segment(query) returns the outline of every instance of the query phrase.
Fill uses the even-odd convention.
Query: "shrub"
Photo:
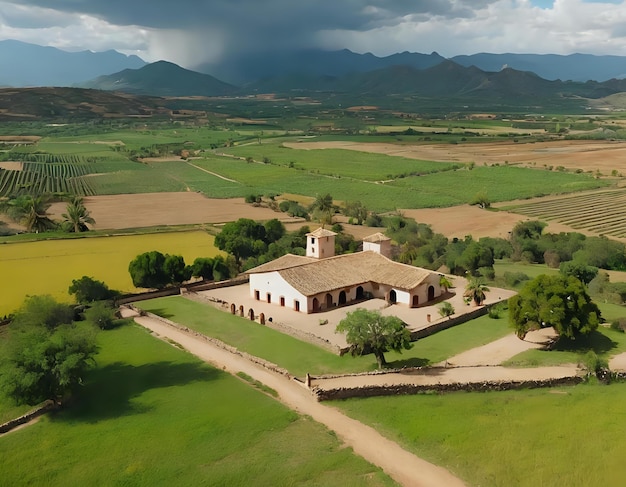
[[[508,272],[508,271],[504,273],[504,278],[506,285],[510,287],[514,287],[523,282],[530,280],[530,277],[524,273],[520,272]]]
[[[612,321],[610,327],[611,329],[622,332],[622,333],[626,331],[626,317],[622,317]]]

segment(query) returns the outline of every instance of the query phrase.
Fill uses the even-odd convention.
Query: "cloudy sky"
[[[312,47],[331,49],[347,48],[359,53],[370,52],[382,56],[403,51],[429,53],[435,50],[445,57],[481,52],[550,53],[565,54],[578,53],[626,55],[626,0],[238,0],[0,0],[0,39],[14,39],[71,50],[89,49],[95,51],[113,49],[138,55],[148,61],[166,59],[187,66],[198,64],[199,60],[212,62],[229,55],[266,49]]]

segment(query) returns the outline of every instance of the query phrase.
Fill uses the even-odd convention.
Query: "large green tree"
[[[27,299],[9,326],[9,332],[0,377],[3,390],[19,403],[36,404],[46,399],[59,400],[80,385],[86,371],[93,362],[93,357],[97,351],[96,330],[94,326],[87,322],[72,323],[70,314],[61,310],[69,308],[65,305],[61,305],[48,296],[35,296]]]
[[[224,225],[221,231],[215,238],[215,244],[218,248],[231,254],[235,257],[238,266],[241,267],[242,261],[248,258],[263,254],[267,249],[266,236],[266,231],[264,226],[250,219],[242,218],[234,222],[230,222]]]
[[[175,255],[163,254],[157,251],[151,251],[139,255],[129,263],[129,270],[133,283],[137,287],[162,289],[169,285],[179,285],[190,278],[192,273],[191,267],[186,266],[182,256]]]
[[[401,352],[403,348],[409,350],[412,346],[410,339],[410,333],[406,326],[399,318],[392,316],[382,316],[380,312],[360,308],[347,314],[337,326],[335,331],[346,334],[346,340],[350,347],[350,351],[353,356],[371,352],[375,355],[379,369],[387,364],[384,353],[391,350]]]
[[[528,331],[552,326],[560,336],[574,339],[579,336],[587,334],[597,329],[601,319],[601,313],[597,306],[591,299],[581,281],[574,277],[559,275],[541,275],[526,284],[519,294],[509,299],[509,319],[517,334],[522,339]]]
[[[110,290],[104,282],[94,279],[88,276],[84,276],[79,279],[72,280],[72,284],[68,287],[68,292],[70,295],[74,295],[78,303],[84,304],[96,301],[108,300],[114,297],[118,294],[116,291]]]

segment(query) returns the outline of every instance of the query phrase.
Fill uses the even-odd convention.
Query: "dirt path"
[[[345,376],[334,378],[316,378],[311,381],[311,386],[324,390],[329,390],[343,388],[355,388],[367,386],[409,385],[428,386],[443,384],[471,384],[502,381],[521,382],[535,380],[544,380],[568,378],[578,376],[578,367],[574,364],[550,367],[520,368],[512,368],[497,366],[472,366],[452,368],[430,368],[382,374],[350,376]]]
[[[418,486],[447,487],[464,486],[463,482],[444,469],[419,458],[403,449],[397,444],[384,437],[372,428],[348,417],[334,408],[318,403],[302,385],[271,372],[242,358],[173,328],[157,320],[146,317],[135,317],[135,321],[158,335],[173,340],[198,357],[230,373],[244,372],[277,391],[281,402],[301,414],[309,415],[315,420],[323,424],[333,431],[349,446],[353,448],[354,452],[373,464],[381,468],[392,478],[404,486]]]
[[[240,184],[240,182],[226,177],[214,172],[207,170],[189,162],[187,162],[188,165],[199,170],[207,173],[226,181],[235,183]]]
[[[530,349],[539,349],[544,347],[558,336],[551,328],[528,333],[524,340],[520,340],[514,333],[480,347],[470,349],[450,358],[445,362],[437,365],[468,366],[489,366],[498,365],[518,354]]]

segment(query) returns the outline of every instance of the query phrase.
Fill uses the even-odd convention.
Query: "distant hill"
[[[234,84],[242,86],[270,78],[301,77],[338,77],[353,73],[362,73],[397,65],[404,65],[419,69],[426,69],[442,62],[446,59],[436,53],[426,54],[404,52],[385,57],[378,57],[370,53],[362,54],[355,53],[347,49],[332,51],[308,49],[288,52],[275,52],[264,54],[246,54],[238,56],[231,56],[217,63],[202,64],[192,68],[197,71],[210,74]]]
[[[256,83],[269,78],[284,78],[288,76],[303,76],[311,78],[331,77],[340,77],[350,74],[364,73],[399,65],[420,69],[427,69],[447,60],[435,52],[428,54],[413,52],[404,52],[382,57],[376,56],[370,53],[358,54],[346,49],[334,51],[309,49],[287,52],[277,52],[231,56],[213,64],[202,64],[192,67],[196,71],[207,73],[234,84],[241,85]],[[451,60],[465,67],[474,66],[486,72],[497,72],[507,67],[520,71],[530,71],[547,80],[578,81],[584,82],[589,80],[604,81],[614,78],[626,78],[626,56],[600,56],[581,54],[564,55],[514,54],[499,54],[481,53],[472,55],[454,56]]]
[[[142,97],[102,91],[73,88],[59,88],[37,87],[35,88],[8,88],[0,89],[0,121],[49,119],[50,120],[68,120],[122,117],[149,117],[155,115],[169,114],[169,110],[163,107],[163,99],[148,97]]]
[[[545,55],[531,54],[500,54],[478,53],[480,54],[457,56],[450,58],[455,62],[464,66],[475,66],[485,71],[495,72],[507,67],[522,71],[530,71],[545,79],[566,81],[568,80],[584,82],[589,80],[604,81],[614,78],[626,78],[626,56],[599,56],[582,54],[562,55],[549,54]]]
[[[588,83],[553,81],[544,79],[533,73],[507,68],[493,72],[486,72],[473,66],[465,67],[449,60],[426,69],[417,69],[407,66],[393,66],[364,73],[354,73],[340,77],[291,76],[266,79],[247,87],[259,91],[334,92],[358,95],[382,96],[395,94],[445,98],[461,100],[484,99],[501,100],[513,105],[558,97],[599,98],[626,91],[626,80],[611,80],[603,83],[593,82]]]
[[[239,89],[232,85],[223,82],[209,75],[203,74],[185,69],[175,64],[164,61],[159,61],[137,69],[127,69],[117,73],[99,77],[79,85],[79,87],[138,94],[157,96],[219,96],[237,93]]]
[[[113,50],[95,53],[90,51],[68,52],[51,47],[45,47],[13,40],[0,41],[0,64],[3,68],[0,72],[0,86],[24,87],[45,86],[70,86],[106,74],[129,68],[139,68],[145,65],[144,61],[136,56],[127,56]]]

